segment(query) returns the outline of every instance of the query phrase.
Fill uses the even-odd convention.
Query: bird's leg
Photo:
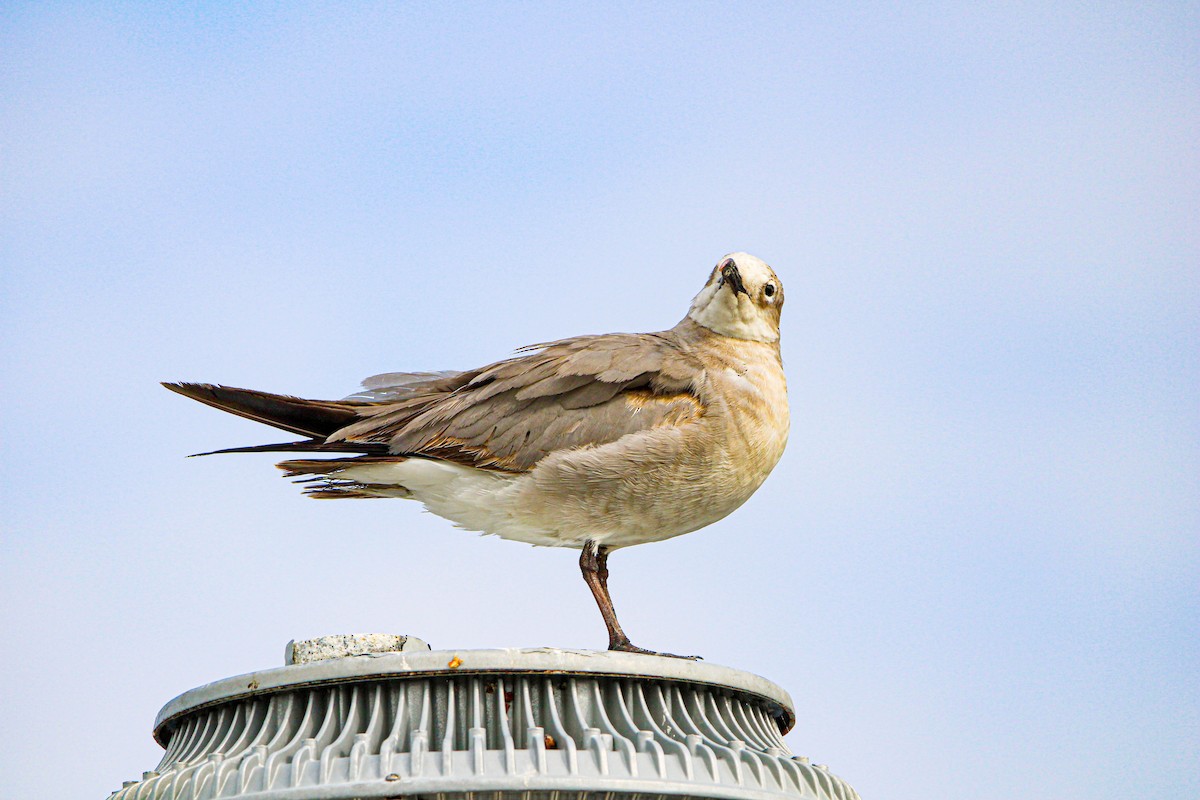
[[[607,585],[608,576],[607,561],[609,549],[593,540],[588,540],[582,550],[579,563],[582,574],[596,601],[606,625],[609,636],[609,650],[673,657],[696,659],[700,658],[695,656],[677,656],[673,654],[656,652],[633,645],[619,624]]]
[[[600,610],[609,634],[609,649],[624,649],[631,646],[628,638],[621,628],[607,586],[608,571],[607,566],[608,549],[589,539],[582,550],[579,564],[584,579],[590,588]]]

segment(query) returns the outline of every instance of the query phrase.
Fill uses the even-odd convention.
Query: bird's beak
[[[745,287],[741,276],[735,263],[731,260],[721,267],[722,279],[730,286],[736,297],[738,293],[749,295]]]

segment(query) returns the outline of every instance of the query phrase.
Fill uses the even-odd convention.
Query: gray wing
[[[433,372],[398,372],[386,373],[369,377],[362,382],[363,389],[345,398],[346,401],[381,402],[391,402],[408,398],[416,394],[451,390],[456,387],[455,380],[464,374],[458,371],[435,371]]]
[[[368,417],[336,432],[328,441],[387,442],[392,453],[429,456],[485,469],[512,472],[528,471],[551,452],[612,442],[625,435],[665,425],[683,425],[698,419],[705,410],[697,392],[704,368],[677,338],[665,334],[612,334],[574,338],[537,346],[538,351],[436,381],[416,382],[394,402],[359,412]]]

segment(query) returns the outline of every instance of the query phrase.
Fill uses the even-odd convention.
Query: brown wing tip
[[[160,385],[171,391],[194,399],[200,396],[210,396],[217,387],[215,384],[187,382],[180,381],[176,382],[160,382]]]

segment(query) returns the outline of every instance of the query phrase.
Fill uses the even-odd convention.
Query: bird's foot
[[[642,654],[696,661],[703,660],[701,656],[695,655],[691,655],[687,656],[655,651],[635,646],[627,639],[610,642],[608,650],[615,651]]]

